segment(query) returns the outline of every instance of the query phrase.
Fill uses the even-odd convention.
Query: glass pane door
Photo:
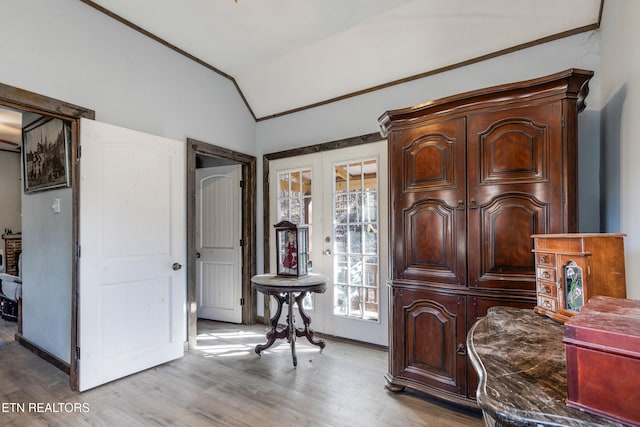
[[[378,321],[379,315],[378,233],[378,163],[376,159],[368,159],[336,164],[333,169],[333,230],[334,252],[333,261],[334,283],[334,303],[333,311],[335,315],[358,319]]]
[[[383,345],[388,345],[388,293],[383,285],[388,277],[387,264],[388,226],[386,140],[357,146],[271,161],[269,165],[270,225],[285,220],[309,226],[310,261],[308,270],[329,277],[327,291],[304,300],[305,310],[311,317],[311,328],[317,332]],[[271,251],[275,247],[274,230],[269,230]],[[275,272],[275,254],[271,254],[271,271]]]
[[[308,271],[312,272],[313,255],[312,246],[312,170],[309,168],[298,169],[282,170],[277,172],[278,191],[277,194],[277,211],[279,216],[277,222],[286,220],[298,225],[308,225],[309,235],[308,267]],[[303,301],[303,305],[304,309],[313,309],[313,294],[308,294]]]

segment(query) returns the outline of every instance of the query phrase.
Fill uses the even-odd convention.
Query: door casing
[[[337,149],[350,147],[382,140],[380,133],[374,133],[317,144],[295,149],[265,154],[263,157],[263,212],[270,212],[270,198],[269,185],[270,161],[284,158],[293,157]],[[270,273],[270,256],[271,252],[269,236],[272,231],[269,215],[265,215],[263,228],[264,232],[263,238],[264,246],[263,254],[264,264],[264,273]],[[263,310],[262,323],[268,324],[271,317],[270,300],[264,297],[263,306]]]
[[[71,364],[67,364],[25,339],[19,333],[16,338],[21,344],[66,373],[70,375],[70,386],[73,391],[78,390],[78,378],[77,371],[78,361],[76,355],[78,323],[77,318],[78,313],[77,306],[78,284],[77,255],[78,238],[79,198],[79,172],[77,162],[78,130],[80,118],[95,119],[95,111],[25,90],[0,83],[0,104],[21,111],[26,111],[62,119],[71,122],[72,127],[71,148],[72,204],[72,238],[73,244],[71,258],[72,264],[71,327],[70,357]]]
[[[196,203],[195,199],[196,185],[195,179],[196,163],[196,157],[200,155],[229,160],[242,165],[242,179],[243,183],[241,201],[243,207],[241,233],[243,242],[242,255],[242,296],[244,303],[242,310],[242,324],[254,324],[256,313],[250,279],[256,272],[256,254],[255,250],[256,240],[256,166],[257,162],[255,157],[193,139],[187,138],[187,145],[187,289],[187,314],[188,342],[189,348],[195,348],[197,335],[196,245],[195,233],[196,215],[195,209]]]

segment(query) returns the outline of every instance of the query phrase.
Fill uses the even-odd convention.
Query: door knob
[[[177,271],[181,269],[182,267],[183,266],[179,263],[175,262],[176,263],[173,263],[172,267],[174,271]]]
[[[195,256],[196,258],[200,258],[201,256],[200,252],[197,252]]]

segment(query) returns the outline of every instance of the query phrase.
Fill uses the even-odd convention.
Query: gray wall
[[[386,110],[402,108],[462,92],[489,86],[539,77],[572,68],[592,69],[596,74],[590,83],[590,93],[587,99],[587,108],[579,117],[580,146],[579,163],[580,231],[599,231],[599,149],[600,107],[599,32],[588,32],[519,51],[497,58],[364,95],[305,111],[258,123],[257,134],[257,155],[365,134],[377,132],[378,128],[377,118]],[[262,189],[259,189],[258,212],[262,210]],[[258,271],[263,271],[262,257],[258,257]],[[258,222],[258,235],[262,236],[263,224]],[[258,162],[259,174],[262,174],[262,164]],[[262,240],[258,238],[258,244],[261,250]]]
[[[22,261],[23,271],[23,337],[36,344],[66,362],[70,363],[71,324],[72,264],[72,192],[70,188],[66,188],[22,195],[23,253]],[[55,198],[60,199],[60,212],[55,214],[51,206]]]
[[[602,46],[602,82],[601,89],[602,105],[601,144],[602,211],[602,221],[605,231],[626,233],[625,250],[627,289],[627,297],[640,300],[640,282],[634,279],[640,274],[640,222],[638,218],[640,211],[640,169],[637,164],[640,159],[640,95],[640,55],[637,54],[640,37],[640,27],[636,24],[640,18],[640,2],[624,0],[606,0],[601,28]]]
[[[94,110],[99,121],[183,141],[188,137],[249,154],[255,151],[255,122],[230,81],[176,53],[77,0],[24,0],[3,4],[0,37],[10,42],[3,44],[3,59],[0,63],[0,82]],[[65,361],[70,362],[71,267],[72,263],[70,190],[58,190],[23,196],[23,251],[24,255],[23,332],[25,338]],[[54,198],[61,198],[62,212],[54,215],[50,206]]]
[[[76,0],[25,0],[4,6],[0,36],[13,42],[3,45],[3,55],[11,60],[0,61],[0,82],[96,110],[96,119],[108,123],[180,140],[190,137],[260,157],[265,153],[377,132],[377,119],[385,110],[405,107],[456,93],[493,85],[533,78],[574,67],[595,70],[587,110],[580,115],[580,226],[583,231],[597,231],[602,225],[607,231],[627,231],[627,277],[640,270],[640,224],[634,218],[640,210],[638,171],[640,121],[634,120],[640,108],[640,64],[635,41],[640,39],[640,28],[633,24],[640,16],[640,2],[608,0],[605,4],[602,29],[518,51],[501,57],[368,94],[256,124],[229,81],[136,32]],[[61,265],[71,266],[71,258],[63,259],[70,232],[66,232],[66,201],[61,214],[52,214],[50,206],[54,191],[26,197],[23,206],[23,222],[31,228],[23,227],[25,255],[41,259],[24,271],[28,279],[40,283],[28,291],[25,283],[25,337],[65,360],[69,359],[69,332],[70,280]],[[258,221],[258,271],[262,271],[262,224]],[[628,284],[630,297],[640,298],[640,284]],[[262,190],[258,188],[258,215],[262,211]],[[64,189],[59,198],[67,200]],[[263,174],[258,161],[258,177]],[[66,236],[53,234],[54,228]]]

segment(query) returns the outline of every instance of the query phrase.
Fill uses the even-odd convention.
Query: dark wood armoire
[[[407,387],[468,407],[476,407],[477,378],[467,359],[466,338],[468,329],[494,305],[534,308],[536,301],[536,284],[532,234],[577,232],[577,115],[584,107],[591,71],[572,69],[550,76],[463,93],[409,108],[385,112],[379,120],[383,135],[388,137],[390,205],[390,327],[388,389],[398,392]]]

